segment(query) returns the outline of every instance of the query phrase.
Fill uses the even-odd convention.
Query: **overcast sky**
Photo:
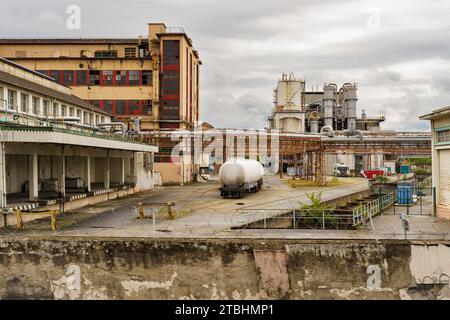
[[[134,36],[147,34],[146,22],[165,22],[167,26],[183,26],[200,54],[203,64],[201,71],[201,118],[218,127],[263,128],[272,107],[272,90],[282,72],[293,72],[296,76],[305,78],[309,89],[331,81],[340,85],[346,82],[356,82],[359,87],[358,115],[365,108],[368,115],[377,115],[380,108],[386,108],[387,118],[383,129],[424,130],[430,127],[426,121],[418,120],[418,116],[438,107],[450,105],[450,1],[430,1],[420,0],[388,1],[258,0],[251,1],[235,0],[222,1],[202,0],[137,0],[131,1],[39,0],[5,0],[0,11],[0,37],[49,37]],[[78,5],[81,10],[81,29],[72,31],[66,27],[67,14],[66,10],[69,5]]]

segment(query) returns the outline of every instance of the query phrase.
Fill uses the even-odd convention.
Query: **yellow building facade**
[[[138,130],[145,138],[145,133],[158,130],[192,129],[199,116],[199,74],[201,62],[198,53],[194,48],[191,40],[182,28],[168,28],[162,23],[149,23],[147,37],[123,38],[84,38],[62,39],[0,39],[0,56],[46,75],[71,88],[74,94],[113,115],[117,119],[125,122],[130,130]],[[164,163],[164,169],[170,166],[171,159],[168,150],[155,156],[155,162]],[[189,181],[196,171],[188,166],[188,172],[183,175],[181,183]],[[179,178],[176,174],[170,183],[177,183]]]

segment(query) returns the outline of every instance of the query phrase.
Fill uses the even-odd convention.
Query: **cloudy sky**
[[[345,82],[357,82],[359,87],[358,113],[364,108],[368,115],[377,115],[380,109],[386,109],[387,120],[383,127],[387,129],[422,130],[430,128],[427,122],[418,120],[418,116],[438,107],[450,105],[450,1],[402,0],[388,1],[262,0],[247,1],[237,0],[218,1],[206,0],[131,0],[127,1],[45,0],[5,0],[0,11],[0,37],[38,37],[129,36],[146,35],[146,22],[165,22],[167,26],[182,26],[192,39],[204,63],[201,76],[201,119],[220,127],[258,128],[263,127],[272,107],[272,90],[282,72],[291,72],[306,79],[308,88],[319,86],[326,82],[334,82],[340,85]],[[81,10],[81,29],[72,31],[66,27],[67,9],[69,5],[78,5]]]

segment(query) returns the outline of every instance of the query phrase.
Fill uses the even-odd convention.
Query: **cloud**
[[[229,0],[135,0],[131,2],[106,0],[93,1],[81,0],[40,1],[16,0],[3,5],[0,15],[0,37],[64,37],[97,36],[134,36],[147,34],[147,22],[164,22],[169,26],[182,26],[192,39],[204,63],[201,70],[201,118],[221,127],[263,127],[272,107],[272,90],[282,72],[293,72],[307,81],[307,88],[329,82],[358,82],[358,110],[364,108],[368,114],[377,114],[380,108],[387,108],[387,119],[383,127],[390,129],[424,129],[429,124],[416,118],[435,108],[450,104],[450,77],[447,71],[450,65],[450,3],[445,1],[408,0],[390,1],[386,0],[346,1],[267,0],[251,1]],[[81,7],[82,30],[67,30],[65,22],[67,5],[77,4]]]

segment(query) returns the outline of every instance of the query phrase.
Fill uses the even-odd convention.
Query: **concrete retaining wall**
[[[334,241],[220,240],[147,240],[134,239],[94,240],[65,238],[60,240],[32,239],[4,239],[0,241],[0,298],[79,299],[266,299],[401,299],[422,298],[433,299],[450,298],[449,278],[450,272],[450,242],[414,243],[399,241]]]

